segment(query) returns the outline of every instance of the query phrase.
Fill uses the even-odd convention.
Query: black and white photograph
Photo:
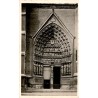
[[[47,3],[48,4],[40,3],[21,3],[21,54],[21,82],[21,95],[24,96],[51,96],[49,95],[56,96],[77,96],[78,80],[78,3],[61,3],[63,4],[55,3],[51,4]]]
[[[0,37],[0,77],[1,81],[0,82],[0,98],[98,98],[98,40],[98,10],[97,12],[98,6],[98,0],[40,0],[1,0],[0,4],[0,32],[1,30]]]

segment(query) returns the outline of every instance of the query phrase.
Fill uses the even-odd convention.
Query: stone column
[[[76,8],[75,11],[75,39],[74,43],[75,41],[74,48],[74,72],[76,75],[77,71],[77,67],[76,54],[76,50],[78,53],[78,33],[77,35],[78,31],[78,8]]]

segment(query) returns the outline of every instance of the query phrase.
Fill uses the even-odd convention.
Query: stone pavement
[[[33,90],[34,89],[30,90],[26,90],[28,91],[26,93],[22,93],[21,95],[26,96],[76,96],[77,95],[77,91],[73,90],[69,90],[68,92],[68,90],[66,91],[63,89],[37,89]]]
[[[77,96],[77,92],[50,92],[52,93],[46,92],[33,92],[31,93],[23,93],[20,95],[25,96]]]

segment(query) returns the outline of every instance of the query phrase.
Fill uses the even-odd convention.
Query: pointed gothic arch
[[[72,52],[71,48],[72,50],[67,34],[66,36],[66,32],[65,34],[64,31],[60,26],[55,23],[53,23],[53,22],[45,26],[35,38],[35,42],[33,43],[35,43],[34,47],[35,45],[34,50],[34,59],[35,63],[34,61],[35,68],[33,69],[37,72],[35,74],[42,75],[44,74],[38,74],[41,73],[36,71],[40,71],[38,70],[42,71],[43,70],[43,66],[47,64],[52,65],[51,64],[51,63],[48,62],[48,64],[46,59],[46,61],[45,63],[43,60],[43,59],[45,60],[44,58],[45,56],[44,57],[45,48],[50,41],[54,39],[55,39],[56,43],[55,42],[55,46],[57,42],[59,44],[56,46],[59,46],[59,50],[61,54],[60,57],[61,58],[59,62],[59,65],[61,65],[63,69],[64,73],[63,71],[63,75],[71,75],[72,58]],[[57,63],[58,59],[54,61],[57,65]],[[67,72],[68,74],[65,73]],[[52,62],[54,62],[52,61],[50,61]]]
[[[59,71],[61,75],[58,81],[60,81],[60,78],[66,77],[70,77],[73,76],[74,59],[74,40],[75,38],[66,27],[56,14],[57,13],[53,12],[38,31],[35,34],[32,38],[33,38],[33,75],[35,79],[39,77],[43,77],[43,84],[45,84],[45,81],[48,81],[44,78],[48,76],[45,74],[52,74],[47,77],[50,78],[48,82],[53,79],[53,74],[55,74],[54,68],[58,66],[60,69]],[[53,16],[56,20],[54,22],[53,18]],[[47,70],[47,73],[45,73],[46,71],[44,70]],[[60,82],[59,85],[60,87]],[[48,67],[48,71],[47,69]],[[55,86],[55,83],[54,84]]]

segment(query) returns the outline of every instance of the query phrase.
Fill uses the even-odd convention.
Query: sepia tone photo
[[[51,96],[49,95],[56,96],[77,96],[78,72],[77,68],[78,66],[78,55],[77,57],[78,51],[78,3],[74,3],[70,4],[66,3],[61,4],[57,4],[29,3],[22,3],[21,6],[21,95],[24,96]]]

